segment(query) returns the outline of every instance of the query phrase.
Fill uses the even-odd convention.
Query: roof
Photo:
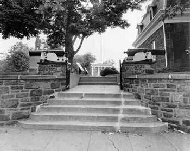
[[[111,64],[103,63],[95,63],[93,64],[92,65],[92,66],[105,67],[112,67],[114,65],[110,63]]]
[[[128,51],[123,53],[127,53],[129,57],[130,56],[133,56],[137,53],[142,52],[146,53],[147,52],[151,52],[152,55],[165,55],[165,50],[161,49],[154,49],[140,48],[137,48],[133,49],[128,49]]]

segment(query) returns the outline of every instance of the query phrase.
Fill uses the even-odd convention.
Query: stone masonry
[[[20,119],[29,117],[30,112],[36,111],[35,110],[37,105],[39,105],[45,103],[50,96],[52,94],[55,92],[59,92],[65,90],[66,80],[65,76],[45,75],[1,75],[0,78],[0,125],[9,124],[10,124]]]
[[[159,118],[160,118],[165,122],[169,122],[171,125],[184,130],[190,132],[190,76],[187,74],[171,74],[167,73],[169,74],[165,74],[143,75],[135,75],[124,78],[124,90],[130,92],[134,93],[140,100],[141,98],[141,103],[143,106],[150,107],[153,115],[155,115]]]

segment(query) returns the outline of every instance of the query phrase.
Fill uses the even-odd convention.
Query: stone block
[[[145,89],[145,95],[158,95],[158,90],[156,89]]]
[[[53,82],[52,84],[51,82],[51,89],[56,89],[60,88],[61,83],[57,82]]]
[[[43,95],[50,95],[54,93],[54,90],[50,89],[45,89],[47,90],[43,90]]]
[[[183,104],[189,104],[189,98],[183,98]]]
[[[11,119],[14,120],[24,119],[29,117],[29,112],[23,111],[19,111],[17,112],[13,112],[11,116]]]
[[[183,102],[183,94],[179,93],[171,93],[171,101],[174,102]]]
[[[9,93],[9,87],[1,86],[0,89],[0,95],[3,94]]]
[[[33,81],[27,81],[24,86],[25,89],[37,89],[41,87],[39,85],[35,85],[37,84]]]
[[[144,97],[142,98],[146,99],[151,100],[151,95],[144,95]]]
[[[173,114],[164,112],[163,115],[163,117],[168,118],[173,118]]]
[[[152,97],[152,101],[157,102],[169,102],[169,97]]]
[[[23,90],[23,86],[19,85],[14,85],[16,86],[11,86],[11,90]]]
[[[165,108],[177,108],[177,104],[169,103],[162,103],[162,107]]]
[[[5,109],[1,109],[0,107],[0,114],[4,114],[5,113]]]
[[[4,108],[17,108],[18,104],[18,99],[10,99],[8,100],[1,100],[1,107]]]
[[[18,100],[21,102],[29,102],[30,100],[30,98],[22,98]]]
[[[0,85],[3,85],[3,80],[0,80]]]
[[[161,111],[170,112],[174,112],[174,110],[170,108],[161,108]]]
[[[173,118],[167,119],[169,118],[162,118],[163,123],[164,122],[167,122],[173,124],[180,125],[180,121],[177,119]]]
[[[16,96],[16,98],[24,98],[29,96],[29,93],[17,93]]]
[[[0,98],[5,99],[10,99],[15,98],[15,94],[9,94],[5,95],[1,95],[3,96]]]
[[[19,93],[21,91],[19,90],[13,90],[8,93],[12,94]]]
[[[131,84],[125,84],[124,87],[127,88],[131,88],[132,87]]]
[[[32,106],[31,108],[31,112],[35,112],[36,110],[36,106]]]
[[[148,83],[157,83],[159,81],[156,79],[148,79]]]
[[[134,97],[137,99],[141,100],[141,95],[137,93],[134,93]]]
[[[163,91],[159,92],[159,95],[162,96],[170,96],[170,93],[166,92],[161,92]]]
[[[159,118],[162,117],[162,113],[158,110],[151,110],[151,114],[154,115]]]
[[[55,92],[61,92],[62,90],[60,87],[59,89],[55,89]]]
[[[159,110],[159,107],[158,106],[150,105],[149,104],[149,108],[151,108],[153,110]]]
[[[30,98],[31,103],[32,102],[36,102],[40,101],[40,97],[38,96],[34,96]]]
[[[10,119],[10,115],[0,115],[0,121],[9,121]]]
[[[150,105],[156,106],[160,107],[161,105],[161,103],[155,102],[150,101],[149,104]]]
[[[158,83],[168,83],[168,80],[166,79],[158,79]]]
[[[167,88],[174,89],[176,89],[178,87],[174,84],[167,84]]]
[[[138,93],[143,94],[144,94],[145,91],[144,88],[139,87],[137,90]]]
[[[19,105],[19,107],[23,108],[24,107],[31,107],[33,104],[33,102],[21,102]]]
[[[159,92],[176,92],[176,89],[159,89]]]
[[[19,83],[19,81],[17,80],[5,80],[4,83],[4,85],[18,85]]]
[[[149,88],[149,84],[148,83],[144,83],[140,85],[142,86],[141,87],[145,88]]]
[[[190,110],[189,109],[177,108],[175,110],[176,117],[182,118],[186,117],[190,117]]]
[[[137,88],[133,88],[132,91],[132,93],[137,93]]]
[[[45,95],[47,96],[41,96],[40,98],[40,102],[46,103],[47,101],[50,97],[50,96]]]
[[[42,89],[34,89],[36,90],[31,90],[30,92],[30,96],[42,96]]]
[[[182,119],[182,124],[186,126],[190,126],[190,119],[184,119],[183,121]]]
[[[190,104],[186,105],[188,104],[184,104],[180,103],[179,106],[180,109],[190,109]]]
[[[23,107],[18,109],[20,109],[20,111],[31,111],[31,107]]]
[[[166,84],[161,84],[157,83],[155,84],[156,83],[152,84],[152,87],[155,88],[166,88]]]
[[[190,99],[190,93],[189,92],[185,92],[183,95],[183,97],[189,97]]]
[[[24,93],[31,91],[28,89],[25,89],[23,90],[20,91]]]
[[[143,84],[149,83],[147,81],[147,80],[148,79],[140,79],[140,83]]]

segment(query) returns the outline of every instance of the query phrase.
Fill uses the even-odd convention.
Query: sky
[[[128,11],[123,17],[129,22],[130,25],[131,26],[125,29],[117,28],[111,29],[107,29],[105,33],[101,34],[102,35],[98,34],[97,33],[91,36],[86,39],[85,40],[78,54],[80,55],[83,54],[90,52],[92,54],[96,57],[96,62],[100,62],[112,59],[116,64],[117,67],[119,63],[119,60],[121,60],[126,56],[123,51],[127,51],[130,48],[132,48],[132,44],[135,40],[137,36],[137,30],[136,28],[138,23],[140,23],[142,19],[142,16],[146,13],[146,9],[147,5],[152,1],[149,0],[149,1],[143,4],[142,7],[142,11],[136,10],[132,11]],[[0,53],[7,53],[11,46],[12,46],[21,40],[14,38],[7,39],[5,40],[1,38],[2,36],[0,35]],[[30,47],[35,47],[35,38],[32,38],[28,40],[25,38],[21,41],[25,44],[26,44]]]

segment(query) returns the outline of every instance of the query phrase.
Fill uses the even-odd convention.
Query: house
[[[91,65],[91,69],[92,73],[91,71],[92,76],[100,76],[101,69],[102,70],[106,68],[110,68],[113,67],[113,63],[95,63]]]
[[[156,63],[152,67],[157,71],[164,69],[162,68],[167,68],[174,71],[189,71],[190,69],[190,12],[190,3],[187,7],[183,13],[179,11],[173,16],[166,17],[167,12],[174,12],[172,8],[175,6],[178,0],[153,0],[151,4],[147,7],[147,13],[143,17],[142,21],[137,25],[138,30],[138,34],[137,38],[133,44],[134,47],[138,49],[144,48],[149,49],[166,50],[165,55],[156,55],[155,57]],[[189,0],[180,0],[180,4],[183,5]]]

